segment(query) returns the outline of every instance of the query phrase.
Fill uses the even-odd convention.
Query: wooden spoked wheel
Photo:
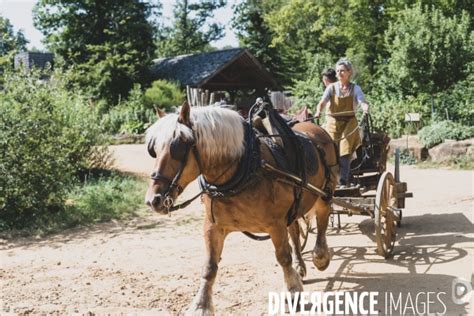
[[[397,200],[396,193],[395,180],[390,172],[387,171],[382,174],[378,183],[375,200],[374,214],[375,224],[375,231],[377,246],[377,252],[378,254],[387,258],[392,254],[396,238],[396,233],[398,217]]]
[[[300,241],[301,251],[303,251],[307,243],[310,230],[312,229],[311,224],[311,218],[309,217],[304,216],[298,219],[299,231],[299,235]]]

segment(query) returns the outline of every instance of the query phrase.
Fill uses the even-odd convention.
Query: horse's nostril
[[[146,205],[150,207],[151,207],[152,203],[150,201],[146,201]]]
[[[153,198],[153,199],[151,203],[153,207],[159,207],[161,204],[161,195],[155,195]]]

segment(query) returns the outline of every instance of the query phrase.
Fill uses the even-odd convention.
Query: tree
[[[15,33],[9,19],[0,16],[0,85],[3,80],[3,73],[5,68],[11,67],[13,63],[13,59],[14,55],[20,51],[25,50],[28,42],[25,37],[21,30]]]
[[[297,80],[305,80],[307,76],[308,65],[312,65],[316,55],[331,56],[334,61],[346,55],[352,60],[358,71],[357,82],[367,88],[371,83],[379,64],[386,56],[384,49],[384,33],[392,16],[390,12],[394,11],[394,7],[400,5],[396,2],[392,3],[379,0],[348,1],[344,0],[291,0],[278,9],[268,14],[266,18],[268,24],[275,35],[272,43],[285,57],[292,77]]]
[[[106,99],[115,102],[121,97],[126,96],[135,82],[144,83],[147,79],[147,73],[155,50],[154,37],[156,24],[151,20],[152,15],[160,10],[160,5],[136,0],[39,0],[34,9],[34,24],[45,36],[45,40],[47,47],[63,58],[65,66],[69,68],[73,66],[79,69],[75,81],[90,91],[93,97]]]
[[[397,19],[390,25],[385,36],[385,42],[389,57],[386,69],[388,80],[398,87],[404,95],[417,95],[421,93],[433,94],[450,88],[454,83],[465,78],[470,72],[468,65],[474,58],[474,33],[470,27],[470,18],[465,10],[459,15],[451,17],[445,16],[442,11],[434,7],[423,7],[419,4],[400,12]]]
[[[15,33],[9,19],[0,16],[0,56],[4,56],[8,54],[13,51],[17,52],[26,49],[26,45],[29,41],[25,37],[21,30]]]
[[[174,7],[174,15],[173,26],[164,28],[158,37],[157,52],[158,56],[172,56],[212,50],[210,42],[220,39],[224,36],[224,26],[218,23],[208,23],[208,19],[212,17],[214,10],[221,8],[226,5],[226,0],[203,0],[198,3],[193,3],[187,0],[178,0]],[[203,29],[207,26],[207,30]]]
[[[282,68],[283,64],[277,48],[271,45],[275,35],[270,28],[265,20],[265,15],[281,6],[280,0],[265,1],[253,0],[247,0],[233,6],[234,16],[232,20],[232,26],[235,30],[241,46],[248,48],[251,53],[276,77],[277,81],[283,84],[289,82],[287,77],[285,76],[285,72]]]

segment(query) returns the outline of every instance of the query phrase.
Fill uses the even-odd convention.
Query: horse
[[[246,137],[246,121],[236,112],[228,109],[216,107],[191,107],[185,102],[182,106],[179,114],[169,114],[159,119],[146,132],[146,142],[149,154],[155,158],[155,162],[145,201],[152,211],[162,214],[168,214],[178,196],[186,186],[197,178],[213,186],[225,186],[233,181],[242,171],[243,160],[248,153],[249,141]],[[201,200],[205,207],[204,238],[207,252],[199,289],[187,312],[204,315],[213,314],[212,291],[226,236],[232,232],[265,233],[269,235],[274,246],[276,258],[282,269],[287,290],[292,293],[303,291],[302,279],[306,274],[306,268],[301,252],[299,241],[299,226],[295,220],[288,226],[288,212],[294,200],[293,185],[287,181],[282,181],[273,174],[260,167],[262,159],[275,167],[276,162],[265,142],[259,142],[256,146],[259,153],[259,160],[243,186],[227,191],[233,193],[220,196],[209,191],[204,191]],[[314,174],[307,177],[308,183],[320,188],[326,185],[334,189],[337,182],[337,153],[329,136],[321,127],[309,122],[294,125],[293,129],[310,139],[310,146],[320,147],[312,153],[319,155],[317,159],[320,165],[324,163],[330,166],[330,179],[328,179],[326,169],[320,166]],[[312,253],[313,264],[320,270],[325,270],[330,263],[330,254],[325,235],[330,213],[329,201],[303,189],[296,217],[300,217],[309,212],[315,212],[317,220],[317,240]],[[291,250],[290,239],[294,251]],[[295,268],[291,265],[295,260]]]

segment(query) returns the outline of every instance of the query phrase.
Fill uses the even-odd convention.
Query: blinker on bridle
[[[182,193],[183,189],[178,183],[181,176],[188,160],[191,149],[193,150],[196,159],[198,164],[199,169],[201,170],[201,165],[198,153],[194,141],[183,141],[178,137],[171,142],[170,147],[170,152],[171,158],[180,162],[179,168],[176,174],[173,179],[167,177],[161,174],[157,171],[153,172],[150,176],[152,180],[159,181],[163,182],[167,187],[167,188],[164,194],[163,206],[167,209],[168,212],[172,211],[174,203],[174,199],[172,198],[172,194],[176,188],[178,191],[178,195]],[[153,156],[156,157],[156,154]]]

